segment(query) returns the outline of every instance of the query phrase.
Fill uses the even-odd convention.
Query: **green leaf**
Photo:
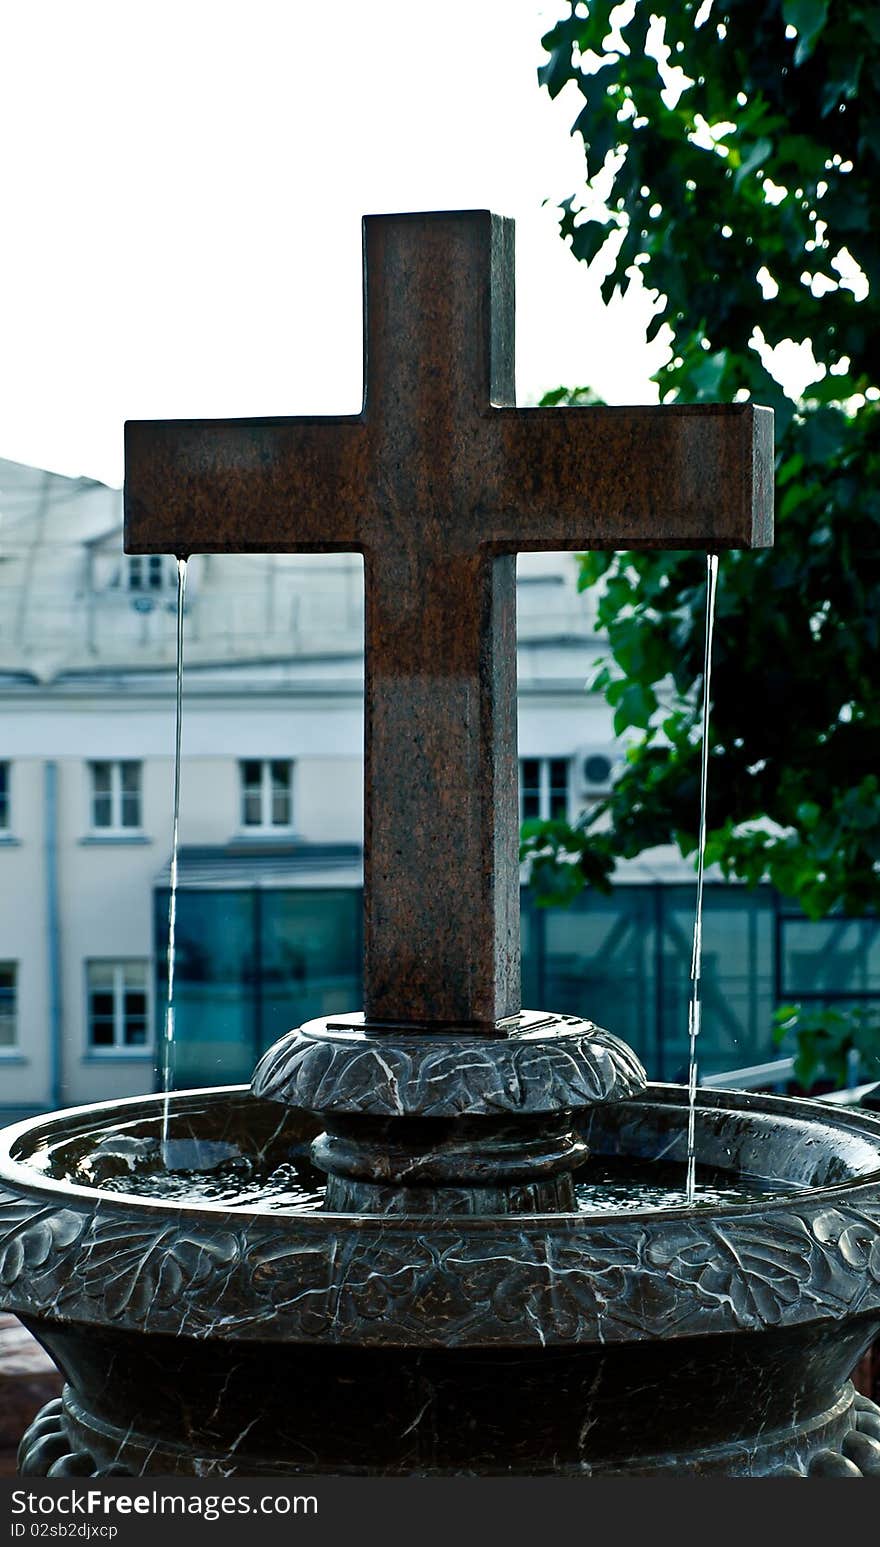
[[[767,137],[761,137],[755,141],[736,170],[733,181],[735,190],[739,188],[743,181],[759,168],[763,167],[773,150],[773,141]]]
[[[814,802],[802,802],[797,809],[797,817],[802,826],[808,829],[815,829],[821,816],[821,808]]]
[[[712,354],[706,354],[700,364],[691,371],[691,379],[696,386],[700,398],[709,401],[717,400],[728,363],[727,350],[719,350]]]
[[[614,726],[615,734],[619,735],[631,727],[646,729],[657,706],[657,699],[653,690],[639,682],[627,682],[622,685],[623,691],[616,695],[617,708],[614,717]]]
[[[785,24],[794,27],[798,34],[798,44],[795,53],[795,64],[799,66],[809,57],[813,50],[817,37],[825,26],[828,18],[829,0],[783,0],[782,11]]]

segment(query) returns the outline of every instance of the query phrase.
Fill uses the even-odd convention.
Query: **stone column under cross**
[[[364,406],[359,416],[129,423],[126,428],[125,548],[130,553],[360,551],[365,560],[365,1020],[370,1025],[469,1029],[481,1035],[504,1036],[520,1011],[518,816],[516,761],[515,553],[530,550],[758,547],[770,542],[773,470],[772,413],[753,406],[514,408],[514,222],[477,211],[368,217],[364,222]]]

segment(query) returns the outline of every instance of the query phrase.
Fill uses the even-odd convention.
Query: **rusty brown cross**
[[[129,423],[126,428],[125,547],[131,553],[360,551],[365,562],[365,1015],[373,1023],[464,1026],[495,1035],[520,1009],[518,824],[516,762],[515,552],[644,547],[710,549],[768,544],[772,505],[772,413],[752,406],[518,409],[514,405],[514,222],[481,211],[367,217],[364,222],[364,406],[359,416]]]

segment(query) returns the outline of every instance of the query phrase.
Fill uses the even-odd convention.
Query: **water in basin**
[[[235,1142],[202,1139],[166,1140],[160,1145],[153,1136],[119,1135],[79,1149],[65,1146],[62,1153],[48,1149],[31,1155],[29,1164],[46,1173],[105,1191],[159,1201],[217,1205],[271,1211],[319,1212],[324,1204],[324,1179],[301,1151],[279,1159],[277,1147],[255,1155],[243,1153]],[[580,1213],[606,1215],[686,1207],[704,1209],[756,1203],[782,1189],[782,1183],[707,1167],[700,1168],[694,1200],[690,1202],[679,1162],[634,1157],[594,1156],[577,1172],[575,1194]]]

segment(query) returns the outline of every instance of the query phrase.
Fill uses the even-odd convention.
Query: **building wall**
[[[45,765],[40,758],[23,758],[14,762],[11,769],[11,825],[9,837],[0,841],[0,960],[18,962],[18,1048],[0,1054],[0,1108],[40,1106],[51,1093],[49,966],[46,921],[45,806]]]
[[[303,756],[296,762],[294,785],[294,818],[297,831],[313,842],[363,842],[363,757],[356,755],[345,758]]]

